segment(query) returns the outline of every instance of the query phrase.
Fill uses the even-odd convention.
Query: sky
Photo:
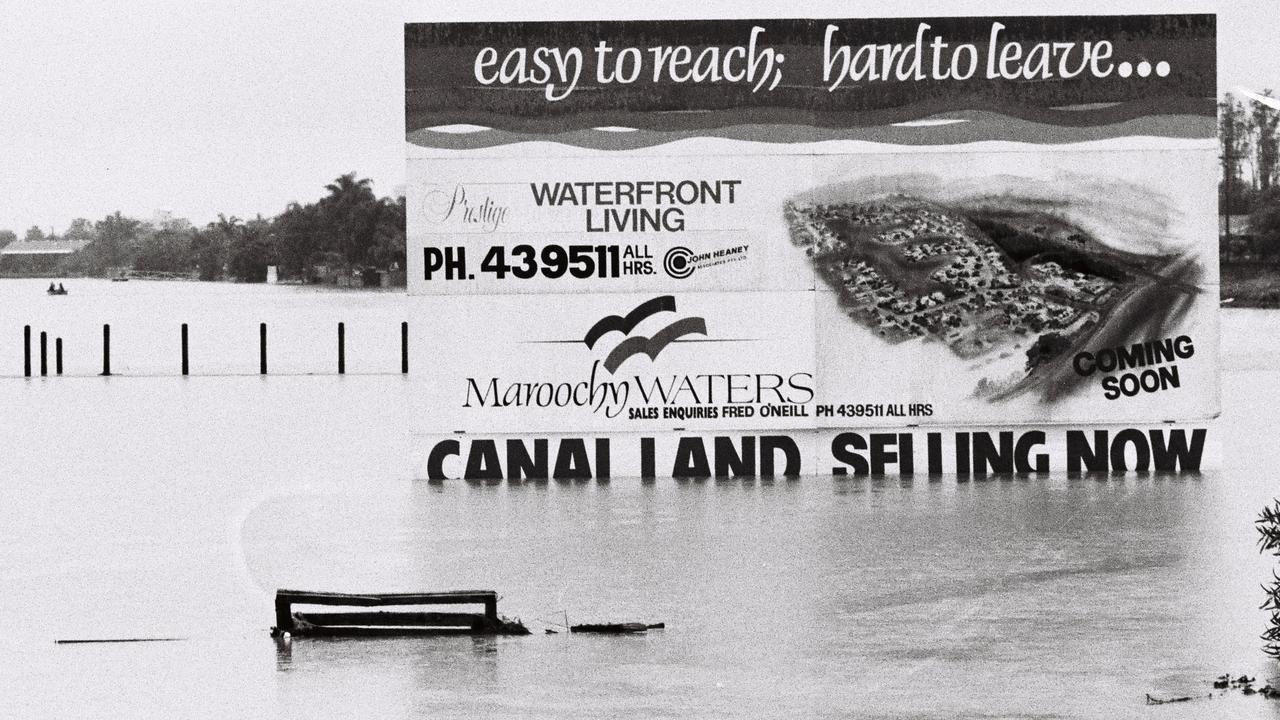
[[[134,1],[22,3],[0,0],[0,227],[22,232],[33,224],[59,233],[76,217],[98,219],[114,211],[146,219],[163,210],[203,225],[223,213],[244,218],[278,213],[290,202],[316,200],[330,180],[350,170],[373,180],[378,194],[396,193],[404,184],[402,23],[406,21],[739,17],[831,17],[969,15],[1146,12],[1218,12],[1220,89],[1280,87],[1280,58],[1276,49],[1280,4],[1275,0],[1157,0],[1137,1],[917,0],[783,3],[666,0],[624,4],[508,1],[460,4],[375,0],[356,3]]]

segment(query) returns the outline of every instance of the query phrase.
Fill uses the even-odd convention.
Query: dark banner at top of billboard
[[[667,132],[703,132],[747,125],[804,126],[829,130],[873,127],[915,121],[945,113],[981,113],[1008,121],[1082,129],[1161,117],[1128,130],[1132,134],[1205,137],[1213,132],[1216,86],[1214,15],[1166,15],[1162,16],[760,20],[407,24],[405,28],[406,79],[406,127],[413,142],[432,144],[421,130],[464,124],[528,136],[614,127]],[[990,138],[1022,139],[990,130]]]

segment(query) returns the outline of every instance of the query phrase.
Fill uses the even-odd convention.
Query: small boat
[[[127,282],[130,278],[123,276],[111,278],[111,282]]]
[[[68,291],[64,288],[60,286],[56,287],[58,288],[51,287],[47,290],[47,294],[52,296],[61,295],[67,295]]]
[[[571,626],[570,631],[576,633],[621,634],[639,633],[652,629],[661,629],[665,628],[665,623],[648,624],[636,622],[626,623],[581,624]]]

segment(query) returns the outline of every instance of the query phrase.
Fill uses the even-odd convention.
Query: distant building
[[[1224,261],[1248,262],[1261,260],[1266,256],[1274,253],[1274,249],[1264,247],[1252,231],[1249,214],[1219,215],[1219,248],[1220,258]]]
[[[14,241],[0,249],[0,272],[24,275],[42,275],[51,272],[62,257],[75,253],[87,245],[89,240],[54,239],[50,240],[27,240],[23,239]]]
[[[68,255],[78,251],[88,244],[89,240],[57,239],[51,240],[16,240],[0,249],[0,256],[53,256]]]
[[[1219,236],[1225,236],[1229,234],[1234,237],[1246,237],[1251,236],[1250,223],[1250,216],[1246,214],[1238,214],[1234,215],[1219,215]]]

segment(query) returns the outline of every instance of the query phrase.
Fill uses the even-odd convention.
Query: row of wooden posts
[[[262,375],[268,374],[268,336],[267,323],[259,323],[259,370]],[[111,376],[111,358],[110,324],[103,324],[102,376]],[[345,323],[339,322],[337,326],[337,374],[346,374],[345,352]],[[28,324],[24,329],[24,377],[33,377],[32,352],[32,329]],[[39,376],[48,376],[48,334],[42,330],[39,334]],[[400,360],[401,374],[408,374],[408,322],[401,322]],[[189,375],[188,325],[184,322],[181,326],[181,375]],[[62,338],[54,338],[54,363],[56,375],[63,375],[63,351]]]

